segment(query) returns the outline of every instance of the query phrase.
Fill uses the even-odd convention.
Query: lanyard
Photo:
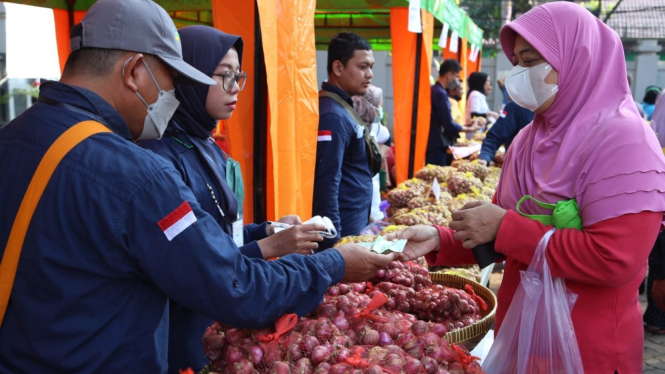
[[[213,202],[224,221],[231,225],[240,218],[238,216],[232,218],[224,212],[214,192],[213,188],[208,181],[206,174],[212,179],[219,191],[224,191],[223,182],[221,179],[222,176],[220,170],[203,150],[192,142],[187,142],[180,138],[181,135],[185,135],[183,138],[187,139],[187,134],[177,128],[173,130],[172,138],[189,150],[191,150],[196,153],[198,159],[204,166],[207,169],[208,173],[204,173],[197,161],[194,155],[188,152],[199,174],[204,180],[209,191]],[[232,205],[230,201],[228,205]]]

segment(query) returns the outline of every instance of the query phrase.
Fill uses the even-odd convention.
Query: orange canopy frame
[[[238,108],[231,119],[222,124],[226,130],[230,155],[241,164],[245,186],[244,214],[246,222],[262,221],[296,213],[307,220],[311,215],[312,197],[318,123],[318,103],[314,33],[314,20],[315,0],[259,0],[255,1],[211,0],[215,27],[228,33],[241,35],[244,41],[243,70],[248,71],[249,78],[245,88],[239,95]],[[54,9],[60,66],[62,71],[68,56],[71,22],[68,10]],[[78,23],[85,16],[85,11],[74,11],[73,24]]]
[[[244,213],[246,222],[260,222],[267,219],[275,219],[287,214],[297,214],[306,219],[311,216],[318,122],[318,105],[314,26],[315,0],[257,0],[253,1],[211,0],[214,26],[224,32],[241,35],[244,40],[243,70],[247,71],[249,78],[244,90],[239,94],[238,107],[232,118],[219,125],[225,130],[230,155],[241,164],[245,185]],[[394,134],[397,158],[396,166],[398,183],[411,177],[424,163],[429,126],[430,104],[429,76],[432,56],[433,34],[433,15],[421,9],[423,34],[407,32],[408,8],[391,8],[391,35],[393,46],[393,80],[395,96]],[[71,22],[78,23],[86,12],[54,9],[59,56],[62,70],[69,52],[69,33]],[[463,41],[460,53],[455,55],[465,68],[464,77],[479,68],[479,62],[474,65],[467,62],[466,41]],[[444,57],[450,55],[444,50]]]
[[[426,149],[429,131],[431,106],[429,77],[432,55],[433,15],[421,9],[422,27],[424,33],[418,34],[407,31],[409,12],[409,8],[391,8],[391,35],[393,46],[393,70],[395,154],[400,156],[395,158],[396,179],[398,183],[413,177],[414,172],[424,166]]]
[[[214,26],[225,32],[243,36],[245,45],[256,47],[248,54],[250,48],[246,48],[243,57],[243,70],[248,71],[251,78],[238,100],[239,108],[231,119],[226,122],[231,156],[241,163],[246,189],[245,205],[245,222],[272,220],[288,214],[297,214],[306,220],[311,216],[318,121],[318,102],[313,19],[314,21],[315,0],[259,0],[255,3],[226,0],[212,0]],[[264,181],[254,179],[257,174]]]

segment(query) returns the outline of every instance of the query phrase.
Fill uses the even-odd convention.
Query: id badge
[[[238,248],[244,245],[243,230],[244,225],[243,224],[243,215],[239,215],[239,219],[234,222],[233,222],[232,226],[233,230],[233,237],[234,241]]]

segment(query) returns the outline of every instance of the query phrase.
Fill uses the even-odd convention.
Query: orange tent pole
[[[468,65],[468,57],[467,38],[461,38],[461,49],[460,53],[461,59],[460,63],[462,67],[462,76],[465,83],[468,81],[469,72]],[[466,99],[467,85],[463,83],[463,90],[462,99],[460,103],[461,107],[462,115],[466,117]]]
[[[266,186],[266,214],[268,219],[275,220],[274,175],[274,157],[272,133],[271,128],[277,124],[277,118],[279,110],[278,105],[279,101],[278,96],[277,63],[278,54],[277,37],[277,6],[276,1],[264,0],[257,0],[257,4],[260,20],[261,38],[266,72],[267,88],[267,96],[268,102],[262,104],[267,106],[268,118],[267,124],[268,128],[266,132],[268,138],[266,144],[267,151],[266,164],[266,171],[267,175]]]
[[[314,34],[314,23],[315,0],[298,0],[296,5],[293,0],[258,0],[256,3],[260,19],[261,41],[267,85],[267,103],[257,103],[253,101],[255,91],[249,89],[250,81],[242,93],[247,99],[239,98],[239,107],[247,106],[240,116],[237,110],[232,119],[227,122],[228,142],[232,157],[237,158],[237,154],[244,156],[243,173],[246,187],[245,212],[246,222],[252,222],[251,212],[253,200],[248,192],[252,191],[254,154],[252,153],[254,134],[249,124],[253,123],[254,105],[267,105],[268,121],[266,149],[267,153],[266,214],[268,219],[275,219],[287,214],[297,214],[306,219],[311,216],[313,184],[316,150],[316,135],[318,127],[318,104]],[[243,59],[243,69],[251,73],[255,70],[253,47],[257,41],[254,31],[255,23],[253,5],[227,0],[212,0],[215,25],[224,31],[242,36],[246,47]]]
[[[64,70],[65,64],[70,53],[70,33],[71,29],[69,19],[69,14],[67,10],[61,9],[53,9],[55,25],[57,49],[58,53],[61,75]],[[77,24],[82,20],[86,13],[86,11],[74,11],[74,23]]]
[[[416,68],[417,35],[408,31],[408,8],[394,7],[391,11],[391,34],[393,50],[393,82],[395,107],[394,112],[395,123],[394,127],[395,149],[396,156],[395,163],[397,183],[399,183],[411,177],[409,170],[414,172],[421,168],[424,164],[429,128],[431,104],[429,78],[432,55],[433,25],[433,16],[423,10],[422,15],[423,34],[421,40],[420,74],[418,78],[418,94],[416,124],[415,132],[412,127],[416,79],[414,75]],[[411,153],[411,144],[416,148]],[[414,160],[409,160],[412,153]],[[412,143],[412,135],[415,139]]]
[[[268,83],[277,83],[276,101],[279,105],[277,114],[271,116],[270,141],[272,148],[272,178],[274,185],[273,200],[274,217],[297,213],[304,219],[311,217],[316,157],[318,122],[318,93],[316,69],[316,55],[314,26],[315,0],[277,0],[276,32],[272,41],[264,39],[264,49],[269,42],[272,48],[276,49],[277,58],[271,60],[266,53],[266,61],[272,61],[276,68],[268,72],[276,74]],[[265,1],[274,4],[275,0],[269,0]]]
[[[243,38],[244,45],[242,63],[242,69],[248,72],[248,81],[243,91],[238,94],[238,105],[231,119],[225,121],[226,133],[230,156],[240,163],[245,187],[244,212],[244,222],[248,223],[254,221],[254,143],[254,131],[253,127],[254,119],[254,84],[255,68],[254,64],[255,56],[254,13],[255,15],[254,1],[211,0],[214,26],[224,32],[239,35]]]

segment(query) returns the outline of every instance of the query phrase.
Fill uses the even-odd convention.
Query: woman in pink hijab
[[[553,2],[536,7],[502,29],[501,41],[504,52],[515,66],[505,83],[512,99],[518,104],[536,113],[534,121],[520,132],[508,151],[494,203],[473,202],[454,213],[449,228],[416,226],[394,236],[410,239],[402,259],[411,259],[425,254],[432,265],[473,263],[475,259],[469,248],[494,241],[494,250],[505,257],[506,265],[502,284],[499,290],[496,326],[499,330],[520,281],[520,271],[526,270],[540,240],[552,227],[521,215],[516,210],[517,202],[526,195],[550,204],[572,199],[578,204],[582,229],[557,229],[548,242],[546,256],[552,275],[564,279],[568,288],[579,296],[571,314],[585,373],[641,373],[644,335],[637,289],[645,275],[647,258],[659,231],[665,210],[665,159],[654,133],[639,116],[628,87],[622,43],[617,34],[581,6],[568,2]],[[521,213],[547,215],[553,214],[530,200],[520,206]]]

